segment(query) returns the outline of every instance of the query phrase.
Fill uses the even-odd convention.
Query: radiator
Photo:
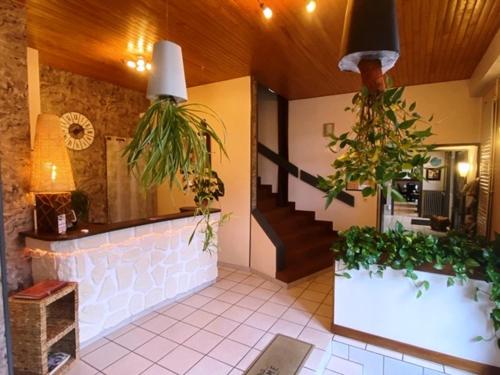
[[[433,215],[442,215],[443,205],[443,196],[444,196],[442,191],[426,191],[428,190],[422,192],[422,203],[421,207],[422,211],[421,216],[424,217],[430,217]]]

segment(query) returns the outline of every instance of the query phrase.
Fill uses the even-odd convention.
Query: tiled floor
[[[175,304],[149,314],[82,349],[81,358],[69,371],[69,375],[89,375],[100,374],[123,375],[138,375],[199,374],[208,375],[241,374],[277,333],[299,338],[316,346],[301,375],[321,374],[368,375],[437,375],[445,373],[452,375],[467,374],[441,365],[339,336],[334,337],[329,331],[331,316],[332,293],[331,286],[332,273],[328,272],[290,289],[283,289],[279,286],[247,272],[221,267],[217,283]]]

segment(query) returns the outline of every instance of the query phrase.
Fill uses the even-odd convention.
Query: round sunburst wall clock
[[[94,127],[88,118],[82,114],[77,112],[69,112],[61,115],[61,127],[63,131],[65,143],[68,148],[74,150],[83,150],[88,148],[93,143],[95,135]]]

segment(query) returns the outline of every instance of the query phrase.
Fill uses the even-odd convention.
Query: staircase
[[[338,237],[336,232],[332,230],[332,222],[315,220],[315,213],[311,211],[301,211],[295,209],[295,203],[289,202],[284,208],[277,205],[277,194],[272,192],[272,185],[262,185],[259,180],[257,190],[257,207],[265,217],[270,225],[284,244],[285,252],[285,266],[277,270],[276,278],[284,282],[289,283],[312,274],[318,271],[331,267],[333,263],[333,254],[330,248],[332,244]]]

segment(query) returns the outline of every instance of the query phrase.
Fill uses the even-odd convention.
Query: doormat
[[[304,365],[309,355],[313,348],[313,345],[278,333],[275,337],[255,360],[244,374],[249,375],[291,375],[298,374]]]

